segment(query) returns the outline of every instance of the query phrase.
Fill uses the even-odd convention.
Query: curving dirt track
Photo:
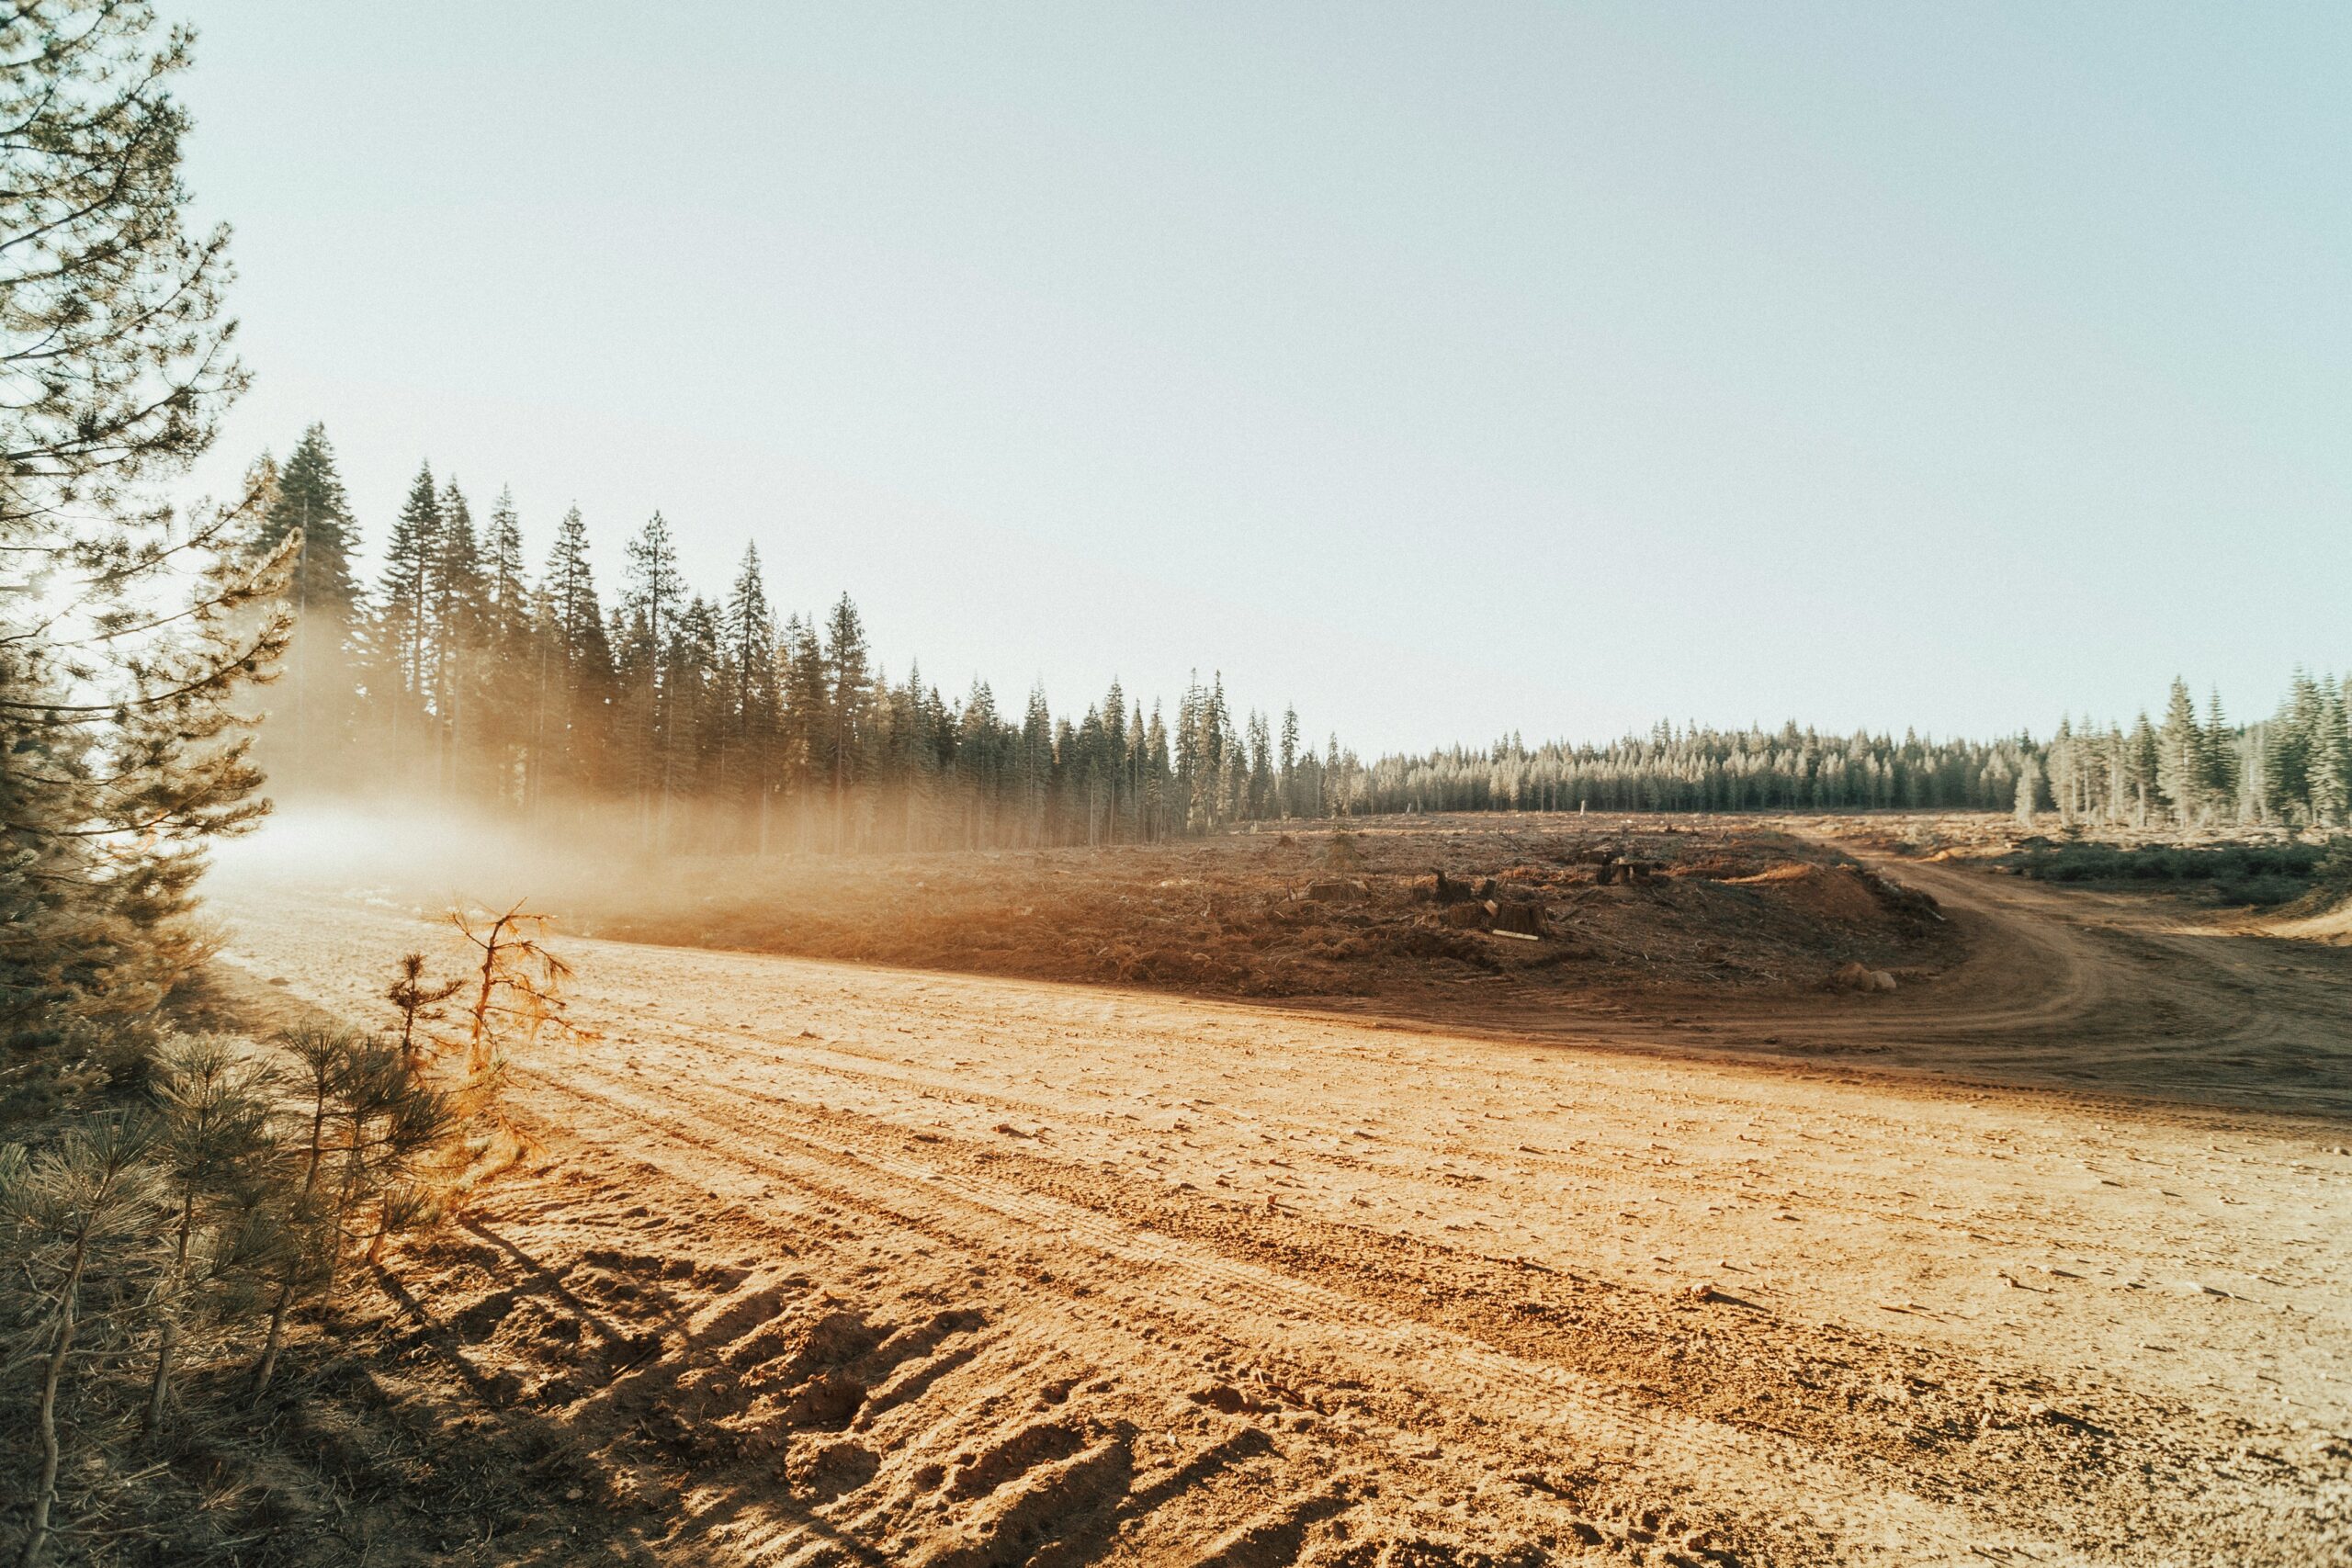
[[[1923,1069],[1943,1075],[2334,1117],[2352,1117],[2352,953],[2200,917],[2161,899],[2070,890],[1949,865],[1879,857],[1841,845],[1886,875],[1932,894],[1966,939],[1967,957],[1927,984],[1889,996],[1746,999],[1713,1004],[1699,1031],[1720,1030],[1724,1049],[1863,1059],[1872,1067]],[[1690,1036],[1634,1028],[1628,1034],[1651,1043]]]
[[[1890,997],[1781,999],[1670,1023],[1552,1019],[1531,1039],[1098,989],[578,941],[578,1011],[602,1038],[539,1051],[520,1094],[551,1161],[494,1190],[463,1232],[402,1265],[430,1343],[500,1407],[591,1436],[609,1475],[573,1512],[601,1509],[612,1553],[679,1562],[2318,1563],[2352,1553],[2352,1200],[2339,955],[2177,930],[2143,909],[1905,863],[1969,929],[1976,956],[1932,985]],[[390,955],[435,939],[410,913],[352,897],[230,886],[231,960],[307,1001],[360,1017]],[[500,1561],[568,1561],[561,1508]],[[1968,1081],[1856,1070],[1867,1064],[1953,1071]],[[2076,1079],[2098,1095],[2012,1086]]]

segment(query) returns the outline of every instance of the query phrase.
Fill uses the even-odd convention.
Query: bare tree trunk
[[[160,1422],[168,1393],[170,1367],[182,1332],[176,1299],[166,1302],[163,1336],[141,1428],[142,1432],[152,1431]],[[187,1256],[191,1241],[196,1194],[192,1186],[183,1190],[181,1210],[176,1226],[176,1247],[170,1286],[176,1296],[185,1282]]]
[[[182,1332],[180,1320],[175,1314],[166,1317],[146,1406],[142,1416],[141,1432],[151,1432],[160,1425],[169,1389],[170,1369]]]
[[[487,1015],[497,976],[497,959],[502,944],[499,938],[514,912],[511,910],[495,920],[484,943],[481,983],[476,1002],[470,1010],[471,1023],[469,1050],[469,1071],[479,1072],[488,1066],[489,1057],[484,1040],[488,1031]]]
[[[289,1271],[274,1303],[263,1353],[256,1365],[254,1375],[254,1396],[257,1400],[265,1393],[273,1375],[282,1344],[284,1324],[295,1292],[295,1275]]]
[[[59,1327],[47,1364],[38,1409],[37,1425],[42,1450],[40,1475],[33,1495],[33,1507],[23,1551],[19,1559],[20,1568],[35,1568],[40,1558],[50,1529],[62,1454],[54,1415],[62,1376],[72,1348],[75,1330],[79,1282],[86,1258],[87,1229],[76,1242],[73,1261],[61,1290]]]
[[[273,1375],[282,1344],[284,1325],[297,1291],[298,1266],[289,1260],[288,1271],[272,1310],[265,1347],[254,1371],[254,1395],[256,1400],[265,1393]],[[326,1114],[325,1089],[321,1085],[314,1107],[301,1198],[306,1202],[314,1190],[323,1155],[323,1132]]]

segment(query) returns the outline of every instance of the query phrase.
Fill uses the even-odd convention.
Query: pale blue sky
[[[1988,732],[2155,704],[2171,672],[2267,707],[2295,662],[2352,662],[2352,8],[2329,6],[597,6],[202,0],[190,174],[203,209],[236,224],[244,353],[259,376],[206,480],[325,420],[366,523],[379,536],[422,456],[486,503],[511,482],[537,554],[574,500],[594,531],[602,586],[617,589],[621,539],[659,505],[708,590],[755,537],[787,606],[854,593],[895,675],[911,652],[952,693],[981,673],[1012,700],[1041,675],[1057,706],[1080,706],[1112,673],[1171,700],[1190,666],[1223,666],[1230,689],[1372,750],[1526,734],[1595,737],[1662,716]]]

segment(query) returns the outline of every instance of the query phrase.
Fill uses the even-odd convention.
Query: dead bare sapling
[[[502,913],[485,916],[455,906],[449,919],[481,955],[469,983],[474,994],[468,1010],[467,1066],[469,1076],[500,1072],[513,1045],[532,1043],[549,1026],[572,1033],[560,989],[573,971],[545,946],[543,939],[551,916],[526,912],[520,900]]]
[[[475,952],[463,971],[443,981],[429,976],[425,954],[415,951],[401,955],[383,995],[394,1009],[397,1054],[411,1079],[445,1094],[464,1147],[433,1179],[432,1191],[440,1213],[458,1212],[472,1188],[519,1158],[531,1143],[507,1114],[503,1100],[512,1055],[550,1028],[573,1038],[583,1032],[570,1022],[561,988],[572,971],[543,942],[549,917],[526,911],[520,901],[503,910],[487,910],[453,901],[447,918]],[[453,998],[462,998],[455,1020],[447,1017],[443,1006]],[[463,1054],[454,1073],[444,1070],[444,1058]]]

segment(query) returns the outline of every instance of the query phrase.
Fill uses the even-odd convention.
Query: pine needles
[[[90,1060],[117,1063],[113,1070],[59,1074],[65,1097],[17,1123],[32,1145],[0,1145],[0,1464],[9,1467],[5,1489],[30,1499],[14,1551],[20,1564],[42,1562],[64,1529],[81,1536],[118,1510],[141,1516],[178,1430],[191,1421],[217,1423],[272,1393],[299,1314],[334,1312],[356,1266],[379,1267],[393,1238],[442,1223],[525,1146],[502,1101],[510,1061],[550,1029],[574,1035],[561,991],[572,970],[545,944],[546,919],[516,905],[498,913],[449,915],[475,953],[465,973],[436,980],[422,953],[402,954],[384,992],[391,1015],[377,1032],[328,1022],[292,1028],[267,1044],[220,1034],[154,1037],[136,1030],[79,1040]],[[120,1527],[132,1534],[171,1528],[157,1520]]]

